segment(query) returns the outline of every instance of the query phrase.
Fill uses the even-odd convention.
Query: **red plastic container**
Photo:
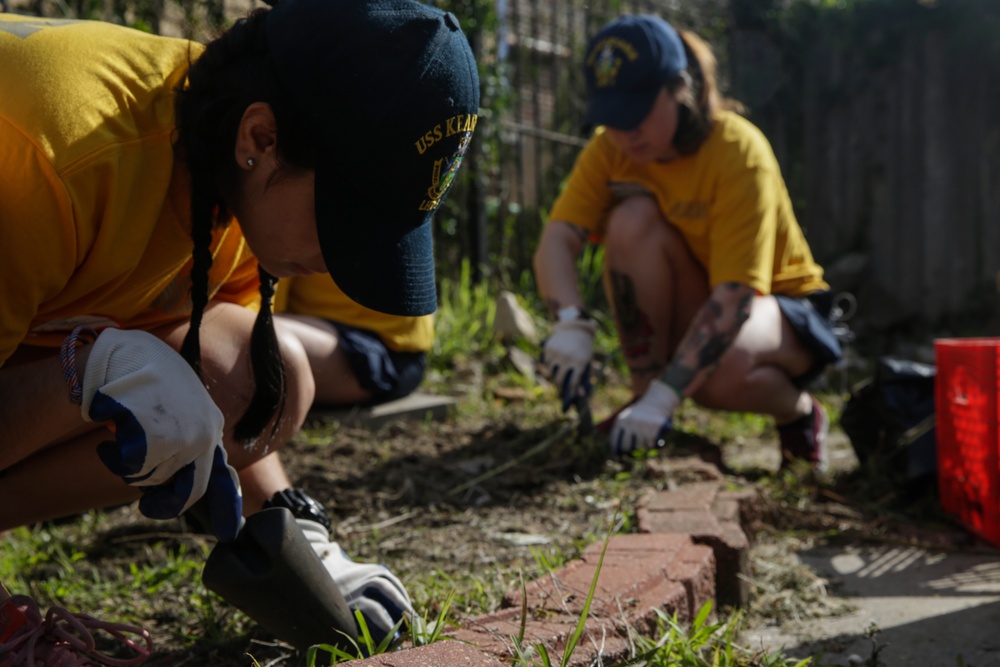
[[[958,518],[962,525],[989,543],[1000,547],[1000,410],[1000,338],[935,339],[936,374],[935,383],[936,441],[940,497],[943,509]]]

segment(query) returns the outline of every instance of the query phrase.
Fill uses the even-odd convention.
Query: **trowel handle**
[[[203,496],[187,510],[186,514],[190,514],[201,527],[203,529],[207,531],[212,532],[213,525],[210,508],[208,502],[207,496]],[[246,524],[246,518],[241,516],[240,520],[240,524],[238,532],[242,532]]]

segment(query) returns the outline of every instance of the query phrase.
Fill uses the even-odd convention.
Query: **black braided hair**
[[[251,103],[260,102],[269,104],[275,117],[278,139],[276,151],[283,169],[312,169],[315,165],[315,147],[307,124],[288,109],[274,75],[268,52],[264,27],[268,9],[258,9],[236,23],[222,35],[208,44],[203,54],[189,66],[186,85],[176,89],[177,134],[175,148],[179,159],[187,162],[191,177],[191,233],[194,244],[191,283],[192,314],[190,328],[181,346],[181,354],[201,376],[202,368],[199,330],[208,300],[208,273],[212,263],[210,248],[213,229],[229,224],[232,219],[225,202],[237,194],[239,169],[234,158],[237,131],[244,112]],[[250,344],[252,369],[255,385],[254,394],[246,411],[235,425],[234,436],[247,447],[251,446],[274,416],[273,435],[280,423],[285,397],[284,369],[273,324],[271,305],[276,279],[261,269],[261,307],[253,328]]]
[[[240,442],[251,442],[261,433],[271,415],[278,414],[272,433],[277,429],[284,402],[285,390],[285,376],[272,316],[272,304],[277,280],[259,266],[261,302],[261,306],[254,324],[251,337],[251,361],[253,365],[255,385],[255,392],[247,409],[234,428],[234,435]],[[263,365],[257,362],[263,360]]]

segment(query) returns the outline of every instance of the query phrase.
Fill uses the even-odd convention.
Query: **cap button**
[[[461,29],[459,21],[455,15],[451,12],[446,12],[444,19],[445,22],[451,29],[456,31]]]

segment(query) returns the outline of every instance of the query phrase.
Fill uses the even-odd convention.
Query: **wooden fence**
[[[901,37],[894,58],[874,64],[847,49],[827,43],[817,44],[808,55],[803,97],[803,219],[818,255],[829,262],[851,250],[867,253],[870,264],[864,294],[872,317],[889,324],[911,320],[929,323],[951,320],[965,313],[985,316],[995,309],[1000,261],[1000,94],[1000,58],[988,45],[964,42],[957,33],[934,27]],[[877,26],[867,36],[874,41],[884,37]]]
[[[859,313],[876,331],[913,325],[937,328],[960,325],[964,332],[990,334],[1000,305],[997,283],[1000,264],[1000,53],[1000,3],[956,1],[945,17],[934,17],[935,5],[882,14],[884,20],[856,27],[850,40],[842,32],[818,32],[791,53],[773,25],[740,26],[726,14],[729,3],[699,4],[697,14],[684,14],[680,3],[646,1],[617,6],[615,11],[651,11],[708,36],[715,45],[729,90],[748,105],[750,117],[770,139],[784,171],[801,222],[816,257],[829,269],[834,288],[851,291],[858,297]],[[552,202],[582,140],[577,125],[584,102],[579,64],[584,37],[614,14],[570,0],[509,0],[511,9],[505,33],[513,99],[507,113],[493,121],[503,134],[501,166],[491,192],[497,201],[489,225],[497,236],[487,245],[514,270],[526,268],[545,212]],[[864,271],[841,271],[847,258],[863,261]],[[725,16],[726,32],[717,33],[718,17]]]

